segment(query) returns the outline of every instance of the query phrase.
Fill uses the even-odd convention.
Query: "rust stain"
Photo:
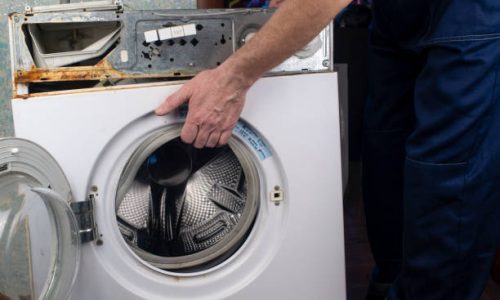
[[[69,67],[51,68],[53,69],[41,68],[37,68],[36,66],[32,66],[30,70],[19,70],[15,73],[14,78],[15,84],[48,82],[67,81],[81,81],[96,80],[100,81],[112,79],[112,80],[142,78],[154,78],[173,77],[190,76],[195,74],[189,74],[185,72],[170,71],[165,73],[149,74],[151,73],[128,73],[116,70],[112,66],[105,58],[104,60],[93,66]]]
[[[30,95],[29,94],[25,94],[21,95],[16,94],[14,95],[13,96],[14,101],[16,99],[22,99],[24,100],[30,98]]]
[[[51,68],[53,69],[41,68],[37,68],[36,66],[32,66],[30,70],[19,70],[15,73],[15,77],[14,79],[16,83],[52,82],[55,81],[74,81],[97,80],[104,80],[111,77],[119,79],[128,77],[125,73],[114,70],[107,60],[104,60],[94,66],[72,67]]]
[[[13,20],[11,19],[15,16],[23,16],[25,15],[17,12],[9,12],[11,13],[7,13],[9,14],[7,15],[10,20]]]

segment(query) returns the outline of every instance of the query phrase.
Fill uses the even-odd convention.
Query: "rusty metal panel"
[[[249,35],[257,31],[272,15],[273,10],[182,10],[124,11],[120,5],[112,9],[108,8],[89,11],[82,9],[73,9],[66,11],[36,13],[36,9],[27,10],[23,13],[11,14],[10,21],[13,73],[13,89],[16,98],[30,93],[30,86],[58,82],[73,82],[90,81],[100,83],[120,84],[128,79],[160,79],[171,80],[192,76],[204,69],[214,68],[220,64],[243,44]],[[288,73],[320,72],[331,71],[333,56],[331,52],[332,36],[332,29],[328,26],[305,50],[292,57],[271,71],[268,75]],[[95,28],[100,28],[108,30],[105,35]]]

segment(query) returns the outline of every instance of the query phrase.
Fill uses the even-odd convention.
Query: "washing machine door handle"
[[[28,140],[16,138],[2,138],[0,142],[0,298],[16,299],[20,296],[25,296],[31,299],[68,299],[79,268],[81,235],[79,225],[71,207],[73,200],[70,186],[63,171],[52,156],[40,146]]]

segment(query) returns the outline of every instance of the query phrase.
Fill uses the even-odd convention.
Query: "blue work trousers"
[[[500,222],[500,0],[444,0],[432,7],[428,17],[416,18],[406,32],[397,26],[398,18],[412,19],[403,13],[398,15],[392,6],[386,15],[375,14],[370,50],[369,92],[364,120],[363,171],[363,190],[369,239],[377,267],[374,280],[391,283],[397,277],[388,299],[435,300],[441,299],[474,300],[479,299],[487,280],[496,248],[499,244]],[[382,16],[384,20],[376,22]]]

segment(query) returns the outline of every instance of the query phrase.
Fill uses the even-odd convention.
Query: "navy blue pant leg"
[[[400,271],[402,254],[403,208],[403,179],[406,139],[414,127],[413,93],[416,77],[420,69],[420,63],[418,58],[415,54],[408,51],[397,49],[382,39],[375,31],[371,37],[371,43],[369,51],[369,96],[365,106],[363,148],[363,179],[363,195],[368,237],[376,265],[373,275],[373,280],[380,283],[392,283]]]
[[[479,299],[487,279],[498,238],[500,211],[500,73],[500,38],[476,37],[468,39],[449,40],[427,45],[421,52],[425,60],[423,67],[415,83],[414,105],[415,111],[415,128],[406,143],[406,159],[404,169],[404,215],[403,264],[402,271],[388,299],[432,300],[437,299]]]

